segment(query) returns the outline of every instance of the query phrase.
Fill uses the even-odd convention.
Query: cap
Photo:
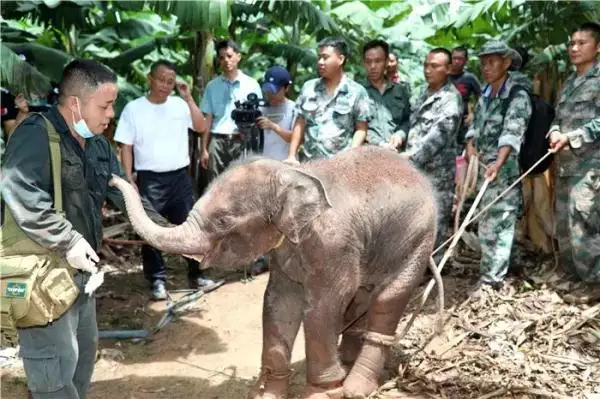
[[[511,57],[512,63],[510,69],[513,70],[518,70],[522,63],[522,59],[519,53],[515,50],[510,47],[503,41],[492,39],[484,44],[482,48],[479,53],[479,57],[486,55],[498,54],[504,57]]]
[[[265,82],[262,86],[263,91],[267,93],[274,94],[278,92],[282,87],[288,85],[292,83],[290,74],[286,69],[278,65],[274,65],[267,70],[264,77],[264,82]]]

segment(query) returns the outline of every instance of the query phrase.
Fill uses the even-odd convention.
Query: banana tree
[[[84,2],[56,1],[51,5],[41,2],[16,2],[2,8],[2,43],[16,53],[22,55],[44,75],[56,82],[60,80],[64,66],[74,58],[89,58],[99,60],[112,69],[120,76],[120,85],[122,94],[119,98],[117,110],[119,112],[128,100],[141,94],[149,64],[163,53],[165,58],[187,58],[181,51],[181,43],[188,38],[179,32],[179,26],[173,18],[169,17],[164,18],[150,11],[144,11],[138,3],[122,2]],[[30,34],[32,28],[39,31],[37,35]],[[24,87],[21,91],[30,92],[30,88]],[[4,75],[8,75],[8,69]]]

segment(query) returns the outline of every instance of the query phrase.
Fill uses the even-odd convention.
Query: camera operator
[[[260,128],[264,130],[264,144],[263,155],[278,160],[285,160],[288,154],[292,133],[291,131],[295,122],[296,116],[295,103],[286,97],[291,83],[291,77],[288,71],[281,66],[275,65],[270,68],[266,71],[262,88],[268,103],[261,111],[263,115],[257,119],[257,123]]]
[[[237,69],[241,58],[240,50],[236,43],[230,40],[223,40],[216,45],[217,58],[223,73],[208,83],[200,107],[206,118],[206,123],[208,127],[205,131],[202,138],[201,164],[204,169],[209,169],[210,181],[227,168],[230,162],[238,158],[242,153],[244,142],[244,138],[230,115],[235,108],[235,101],[245,102],[249,93],[255,93],[258,97],[262,97],[261,88],[257,81]]]

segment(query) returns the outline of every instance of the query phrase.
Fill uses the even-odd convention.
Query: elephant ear
[[[325,188],[319,178],[296,168],[287,167],[276,172],[275,179],[275,187],[278,212],[273,216],[272,221],[277,227],[292,243],[297,244],[300,240],[301,231],[324,211],[332,206],[327,195]]]

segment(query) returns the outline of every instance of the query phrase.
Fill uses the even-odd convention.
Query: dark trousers
[[[208,148],[209,154],[209,161],[210,181],[212,181],[228,167],[231,162],[241,157],[243,153],[244,144],[243,140],[239,134],[233,135],[229,135],[211,134],[211,137]]]
[[[195,202],[191,179],[186,168],[160,173],[148,171],[137,171],[140,195],[146,198],[161,215],[174,224],[180,224],[185,221]],[[164,260],[160,251],[148,245],[142,245],[143,268],[145,277],[151,282],[158,280],[166,281],[166,274]],[[188,278],[193,279],[202,276],[198,261],[186,258],[188,265]]]

